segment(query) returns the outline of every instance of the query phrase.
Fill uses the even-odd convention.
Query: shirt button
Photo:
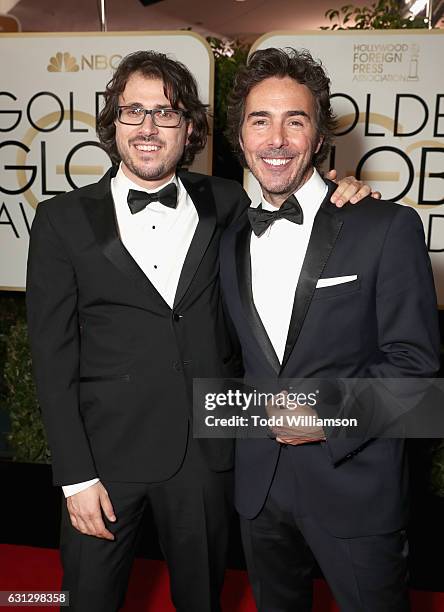
[[[153,229],[155,229],[157,227],[153,225],[152,228]]]
[[[154,265],[154,269],[157,269],[159,267],[156,265]]]

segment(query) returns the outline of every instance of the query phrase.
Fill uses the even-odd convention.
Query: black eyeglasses
[[[144,122],[146,115],[150,115],[154,124],[159,127],[167,127],[174,128],[179,126],[182,120],[182,117],[187,117],[188,115],[187,111],[180,109],[163,108],[159,109],[146,109],[142,107],[132,106],[118,106],[117,118],[120,123],[130,125],[140,125]]]

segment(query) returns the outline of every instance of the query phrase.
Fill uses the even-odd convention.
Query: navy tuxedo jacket
[[[328,202],[335,185],[329,183],[328,193],[317,214],[296,291],[283,362],[279,362],[254,305],[251,284],[250,245],[251,230],[246,214],[225,232],[221,244],[221,284],[226,305],[240,341],[246,377],[254,379],[265,378],[392,378],[432,376],[439,367],[439,336],[436,301],[430,263],[426,249],[421,221],[414,210],[393,203],[367,198],[357,205],[338,209]],[[329,439],[325,442],[291,447],[303,497],[300,501],[303,507],[336,536],[347,537],[387,532],[398,529],[404,524],[406,516],[406,486],[403,442],[399,440]],[[271,439],[238,440],[236,454],[236,501],[239,512],[249,518],[256,516],[264,504],[273,476],[281,446]],[[357,275],[354,281],[316,288],[318,279]]]
[[[243,212],[250,200],[236,182],[185,172],[178,174],[197,209],[199,221],[181,272],[173,309],[167,304],[124,247],[118,235],[110,185],[114,168],[98,182],[40,204],[32,227],[29,255],[27,289],[28,320],[36,384],[52,455],[55,484],[67,484],[84,481],[97,476],[107,480],[149,482],[165,480],[179,469],[185,453],[191,414],[193,377],[217,377],[237,374],[238,352],[228,333],[220,298],[218,268],[219,240],[223,230]],[[231,468],[233,450],[230,441],[202,440],[202,446],[210,467],[216,471]]]

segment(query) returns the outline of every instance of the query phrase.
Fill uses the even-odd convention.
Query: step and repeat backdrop
[[[101,106],[104,87],[123,55],[139,49],[152,49],[165,52],[185,63],[197,77],[203,102],[213,104],[214,66],[211,50],[203,38],[188,32],[138,32],[126,33],[0,35],[0,289],[24,289],[29,230],[37,203],[54,195],[98,180],[109,165],[109,157],[99,148],[95,133],[96,115]],[[354,174],[382,192],[384,197],[415,207],[422,219],[428,248],[432,259],[439,304],[444,308],[444,73],[438,61],[444,56],[444,31],[400,31],[392,30],[364,32],[272,32],[261,37],[251,49],[289,46],[308,49],[323,62],[332,80],[332,102],[339,121],[337,138],[329,164],[338,170],[339,176]],[[192,170],[211,174],[211,139],[206,150],[195,160]],[[253,200],[259,198],[259,188],[254,179],[246,172],[245,187]]]
[[[108,156],[100,147],[95,133],[96,117],[102,105],[105,87],[122,57],[133,51],[148,49],[166,53],[184,63],[193,73],[198,81],[200,96],[203,102],[212,106],[214,86],[214,63],[212,51],[204,38],[189,32],[159,32],[72,34],[35,34],[0,35],[0,289],[21,290],[25,285],[27,252],[30,228],[38,202],[98,180],[111,165]],[[192,170],[211,174],[211,139],[206,148],[195,160]]]
[[[432,261],[439,305],[444,309],[444,71],[440,65],[444,55],[444,30],[386,30],[363,32],[352,31],[334,32],[273,32],[260,37],[251,50],[273,47],[292,47],[309,49],[313,56],[322,61],[331,79],[332,104],[339,122],[336,141],[331,154],[330,167],[337,168],[339,177],[353,174],[369,183],[387,198],[415,208],[423,221],[427,245]],[[244,184],[252,199],[260,197],[259,186],[250,173],[246,172]]]

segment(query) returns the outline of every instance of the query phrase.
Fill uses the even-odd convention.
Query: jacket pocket
[[[94,376],[81,376],[78,381],[82,383],[93,382],[130,382],[130,377],[127,373],[123,375],[116,375]]]
[[[346,295],[360,290],[360,280],[359,278],[353,281],[352,281],[329,286],[316,288],[313,296],[313,300],[338,296]]]

